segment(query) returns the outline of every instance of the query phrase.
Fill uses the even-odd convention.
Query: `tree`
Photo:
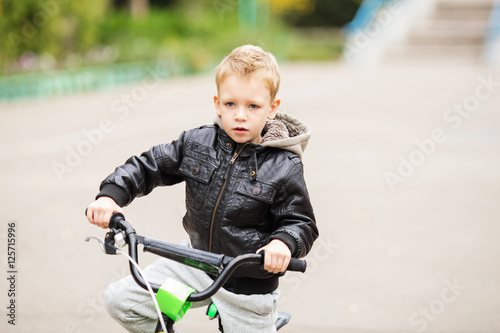
[[[132,17],[137,18],[145,16],[149,13],[149,9],[150,5],[149,4],[149,0],[129,0],[129,9],[132,16]]]
[[[282,10],[283,15],[287,22],[293,25],[298,26],[331,27],[339,27],[344,25],[352,20],[360,4],[361,0],[269,0],[272,4],[279,5]]]
[[[23,56],[30,55],[36,57],[46,54],[58,61],[62,61],[68,54],[86,51],[95,45],[98,39],[98,23],[104,18],[108,5],[107,1],[99,0],[73,1],[67,0],[3,0],[3,9],[0,21],[0,43],[1,47],[0,58],[1,69],[6,73],[18,71],[16,67]]]

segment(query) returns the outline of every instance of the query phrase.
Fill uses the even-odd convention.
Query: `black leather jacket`
[[[170,143],[155,146],[140,156],[133,156],[102,182],[99,196],[110,196],[121,206],[126,206],[136,197],[147,195],[157,186],[172,185],[184,181],[186,186],[186,205],[187,211],[183,219],[183,226],[189,235],[192,246],[198,249],[234,256],[245,253],[253,253],[273,239],[280,239],[288,245],[294,257],[303,257],[309,252],[318,233],[312,208],[304,180],[302,163],[297,154],[282,149],[250,143],[236,144],[218,125],[210,125],[183,132],[178,139]],[[264,278],[270,276],[262,271],[253,273],[246,270],[238,275]]]

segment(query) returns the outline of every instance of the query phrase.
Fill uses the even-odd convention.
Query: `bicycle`
[[[114,213],[110,220],[109,229],[104,238],[90,236],[85,239],[88,243],[91,239],[96,239],[104,253],[109,255],[124,254],[129,260],[130,272],[136,283],[150,293],[158,315],[158,322],[155,333],[174,333],[174,324],[181,319],[189,308],[192,302],[200,302],[211,298],[227,281],[235,270],[242,265],[249,263],[257,263],[263,265],[265,255],[263,251],[258,254],[243,254],[234,258],[170,243],[138,235],[133,227],[125,219],[121,213]],[[197,291],[188,286],[169,278],[162,286],[146,281],[138,263],[137,245],[142,243],[144,252],[149,252],[154,254],[206,272],[215,278],[212,284],[206,289],[202,291]],[[293,258],[287,269],[289,271],[306,272],[306,261]],[[275,324],[277,331],[290,321],[291,315],[285,312],[278,312],[278,319]],[[207,310],[207,315],[212,319],[219,318],[219,330],[223,333],[223,328],[214,303],[212,303]],[[128,254],[120,249],[128,244]]]

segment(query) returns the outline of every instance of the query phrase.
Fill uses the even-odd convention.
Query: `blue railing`
[[[500,1],[495,1],[489,18],[488,24],[488,28],[485,40],[484,47],[484,55],[485,59],[488,63],[495,64],[493,63],[500,64],[500,5]]]
[[[345,26],[347,34],[351,34],[362,29],[369,27],[372,23],[378,11],[385,5],[391,2],[393,0],[364,0],[361,4],[357,11],[353,20]]]

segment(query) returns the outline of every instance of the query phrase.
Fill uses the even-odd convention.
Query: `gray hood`
[[[312,131],[309,126],[293,116],[289,114],[278,112],[276,116],[273,120],[267,120],[264,129],[264,133],[261,144],[263,146],[274,147],[290,151],[298,155],[300,159],[302,159],[302,155],[306,148]],[[222,128],[220,117],[217,117],[213,122]]]

